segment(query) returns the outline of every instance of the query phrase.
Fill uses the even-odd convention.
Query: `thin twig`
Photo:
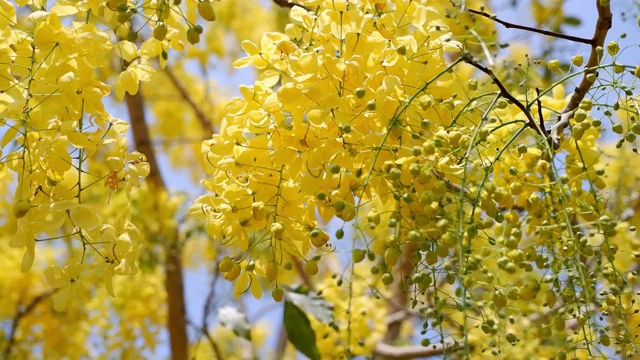
[[[608,32],[612,25],[612,16],[609,1],[604,2],[596,0],[595,1],[598,12],[598,18],[596,23],[593,37],[590,42],[591,47],[591,51],[581,82],[575,89],[568,103],[558,117],[555,124],[551,127],[550,132],[552,142],[555,149],[560,148],[559,134],[565,129],[578,106],[594,84],[587,79],[590,74],[596,74],[596,68],[600,62],[600,58],[603,45]]]
[[[165,72],[175,87],[179,92],[182,97],[189,105],[193,111],[196,116],[201,127],[202,131],[212,134],[214,131],[211,120],[208,117],[198,105],[171,69],[167,68],[166,67]]]
[[[541,128],[544,128],[544,119],[542,111],[542,103],[540,99],[540,89],[538,88],[536,88],[537,100],[538,109],[538,113],[540,125]]]
[[[197,325],[187,317],[186,322],[186,323],[194,329],[202,334],[207,340],[211,346],[213,350],[217,360],[223,360],[224,358],[221,352],[219,347],[215,341],[208,332],[208,330]]]
[[[455,3],[452,1],[450,2],[456,7],[461,7],[461,9],[470,13],[484,17],[500,24],[507,28],[511,28],[535,33],[547,36],[571,41],[591,45],[593,40],[564,34],[562,33],[521,25],[505,21],[500,19],[494,15],[485,12],[472,9]]]
[[[210,313],[215,297],[215,286],[219,277],[219,272],[217,271],[217,267],[214,266],[212,272],[213,270],[212,278],[209,290],[203,308],[201,331],[207,339],[213,350],[218,360],[222,360],[223,359],[221,351],[218,345],[209,334],[208,329],[208,320]]]
[[[473,59],[470,54],[463,52],[461,56],[465,62],[473,66],[486,74],[491,77],[492,81],[497,85],[500,91],[500,95],[518,107],[524,114],[527,118],[528,122],[527,126],[537,131],[545,138],[547,137],[547,132],[544,127],[538,125],[528,109],[526,108],[524,104],[515,98],[506,88],[493,72],[493,71],[486,67],[480,64]]]

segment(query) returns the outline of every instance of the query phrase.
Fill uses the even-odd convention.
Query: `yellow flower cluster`
[[[129,195],[133,187],[139,186],[139,178],[149,174],[149,167],[142,154],[128,152],[125,135],[130,125],[109,115],[102,101],[111,91],[99,71],[110,67],[108,60],[115,50],[108,34],[93,23],[87,22],[64,21],[64,17],[75,13],[77,8],[56,4],[48,11],[34,11],[25,19],[17,19],[15,5],[3,0],[0,4],[0,113],[3,126],[1,172],[15,174],[17,181],[12,215],[8,219],[7,235],[11,235],[11,245],[25,248],[22,264],[22,271],[30,270],[36,256],[36,241],[66,240],[71,246],[70,257],[77,258],[63,267],[53,266],[47,270],[47,279],[52,287],[59,289],[54,295],[54,308],[65,311],[70,300],[84,294],[82,282],[88,272],[96,270],[102,275],[96,280],[103,283],[112,296],[112,274],[134,274],[137,270],[136,262],[140,247],[139,233],[123,212],[118,217],[104,218],[101,211],[108,199],[109,193],[122,187]],[[87,189],[91,187],[98,190],[88,197]]]
[[[611,219],[600,191],[605,186],[598,143],[601,122],[588,116],[592,104],[585,99],[569,122],[570,136],[563,135],[560,150],[552,149],[537,124],[557,115],[568,102],[562,85],[552,84],[540,95],[530,91],[507,98],[488,80],[473,79],[461,44],[453,40],[442,13],[425,1],[301,1],[309,10],[293,6],[285,31],[266,33],[258,42],[246,41],[241,44],[247,56],[233,63],[238,68],[253,66],[259,74],[253,85],[240,87],[241,96],[228,103],[219,133],[203,143],[202,150],[210,177],[201,183],[210,192],[199,199],[190,212],[207,220],[207,232],[222,244],[235,248],[238,256],[224,258],[219,268],[230,281],[245,275],[242,288],[258,293],[254,282],[261,278],[277,301],[282,299],[282,277],[298,262],[308,262],[304,269],[310,275],[317,273],[319,258],[329,249],[349,247],[338,243],[345,236],[342,227],[331,237],[315,219],[356,224],[351,250],[353,262],[368,261],[383,284],[414,292],[413,304],[424,303],[433,329],[458,341],[473,327],[484,323],[469,320],[477,315],[493,319],[481,331],[486,334],[506,327],[510,314],[524,323],[534,321],[523,315],[552,308],[558,298],[566,304],[580,298],[593,298],[592,281],[582,265],[585,257],[615,253],[616,222]],[[559,319],[584,323],[595,314],[582,309],[560,315]],[[622,286],[619,270],[611,262],[611,281]],[[585,234],[597,234],[602,240],[596,246]],[[553,331],[560,339],[566,328],[558,325]],[[462,327],[441,320],[446,311],[449,318]],[[515,343],[518,337],[513,333],[506,343]],[[408,269],[398,279],[398,268]],[[592,337],[595,326],[583,335]]]
[[[456,48],[439,16],[423,2],[350,2],[330,1],[317,3],[322,9],[315,15],[295,6],[290,13],[291,22],[283,33],[266,33],[258,44],[246,40],[242,45],[248,56],[235,62],[236,67],[253,66],[262,71],[254,85],[241,87],[242,97],[233,100],[228,104],[220,132],[204,143],[203,150],[212,177],[202,183],[212,194],[201,197],[192,212],[206,215],[210,234],[226,244],[232,244],[256,258],[269,259],[277,268],[283,268],[292,258],[304,258],[309,251],[327,246],[330,237],[317,227],[315,211],[325,220],[337,217],[345,221],[354,219],[360,201],[390,195],[389,189],[402,184],[401,167],[418,162],[418,156],[411,156],[413,145],[422,145],[421,135],[451,123],[451,109],[456,105],[453,82],[446,71],[445,50]],[[440,161],[441,167],[448,172],[457,159],[452,156]],[[439,180],[431,175],[429,182],[428,187]],[[422,170],[429,178],[430,168]],[[431,123],[426,118],[439,119]]]

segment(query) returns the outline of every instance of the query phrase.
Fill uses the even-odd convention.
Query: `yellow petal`
[[[310,110],[307,114],[307,118],[309,122],[312,126],[319,127],[323,127],[327,125],[324,123],[328,116],[328,112],[318,109],[313,109],[315,110]]]
[[[105,288],[107,292],[111,297],[115,297],[115,295],[113,287],[113,272],[111,271],[106,271],[105,276],[103,281],[104,281]]]
[[[56,292],[53,296],[53,307],[55,311],[62,312],[66,312],[68,308],[69,304],[71,300],[71,295],[72,291],[71,286],[67,286]]]
[[[55,14],[61,17],[64,16],[76,14],[79,10],[77,6],[67,5],[56,4],[51,8],[50,12]]]
[[[31,268],[33,264],[35,256],[35,246],[31,246],[27,245],[24,252],[22,261],[22,265],[21,269],[23,273],[28,272]]]
[[[70,209],[70,217],[72,222],[74,226],[87,230],[95,228],[99,223],[100,219],[96,213],[93,209],[85,205],[78,205],[80,206]]]
[[[241,58],[233,62],[232,66],[237,69],[243,68],[249,66],[253,63],[253,58],[251,57],[243,57],[245,58]]]
[[[121,58],[128,62],[134,61],[133,60],[138,57],[138,49],[134,43],[126,40],[118,41],[117,51]]]
[[[126,91],[127,92],[132,95],[135,95],[138,91],[139,87],[138,82],[138,77],[136,73],[132,71],[129,68],[119,74],[115,84],[115,89],[116,95],[121,101],[124,97]]]
[[[44,271],[45,276],[48,284],[53,288],[60,288],[69,285],[69,279],[65,271],[61,268],[57,266],[51,265]]]
[[[278,97],[277,93],[273,93],[268,96],[265,100],[263,104],[263,106],[264,110],[270,113],[274,113],[278,112],[282,109],[282,105],[278,99]]]
[[[249,275],[245,272],[243,272],[238,278],[234,286],[234,294],[236,298],[238,298],[246,291],[249,284]]]
[[[258,280],[257,276],[256,276],[252,274],[251,277],[250,291],[256,299],[260,299],[262,295],[262,288],[259,281]]]
[[[257,79],[260,81],[268,87],[272,87],[277,84],[280,79],[280,74],[278,71],[274,70],[264,70]]]

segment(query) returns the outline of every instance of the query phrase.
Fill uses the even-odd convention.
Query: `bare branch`
[[[492,80],[498,87],[500,91],[500,95],[518,107],[523,113],[526,117],[528,121],[527,126],[535,130],[539,133],[545,138],[547,137],[547,132],[542,125],[542,127],[537,124],[530,111],[526,108],[524,104],[515,98],[506,88],[502,83],[490,69],[480,64],[473,59],[469,53],[463,53],[461,56],[465,62],[473,66],[479,70],[490,76]]]
[[[219,277],[219,272],[215,265],[212,270],[213,274],[208,293],[205,302],[203,306],[203,313],[201,323],[201,331],[207,339],[213,350],[218,360],[223,360],[222,354],[219,347],[210,335],[208,331],[208,320],[210,313],[215,297],[215,286]]]
[[[185,321],[194,329],[203,335],[207,340],[212,348],[217,360],[224,360],[224,358],[221,352],[219,347],[215,341],[211,336],[209,333],[207,328],[201,327],[195,324],[192,320],[188,319]]]
[[[451,1],[452,5],[456,7],[461,7],[463,11],[466,11],[473,14],[484,17],[498,23],[502,25],[506,28],[511,28],[535,33],[547,36],[591,45],[592,43],[592,39],[588,39],[564,34],[562,33],[550,31],[533,27],[529,27],[505,21],[500,19],[495,15],[490,14],[486,12],[482,11],[475,10],[455,3]]]
[[[603,45],[608,32],[612,25],[612,15],[609,2],[595,0],[596,5],[598,12],[598,16],[593,37],[590,42],[591,48],[590,56],[585,67],[586,70],[579,85],[575,89],[568,103],[557,118],[556,122],[550,130],[551,138],[555,149],[560,148],[559,134],[565,129],[578,106],[594,84],[587,79],[590,74],[597,74],[596,69],[601,60],[602,50]]]

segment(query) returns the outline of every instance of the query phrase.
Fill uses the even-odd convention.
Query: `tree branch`
[[[571,41],[581,43],[588,44],[592,44],[592,39],[588,39],[564,34],[562,33],[531,27],[521,25],[505,21],[498,18],[494,13],[493,15],[486,12],[482,11],[475,10],[455,3],[452,0],[451,2],[454,7],[460,7],[464,11],[480,16],[484,17],[498,23],[502,25],[506,28],[511,28],[535,33],[547,36]]]
[[[5,349],[2,357],[7,359],[11,358],[11,354],[13,347],[15,343],[15,338],[20,322],[20,320],[32,312],[38,304],[52,295],[59,290],[55,289],[52,289],[33,298],[30,303],[23,308],[17,311],[12,321],[8,339],[7,340]]]
[[[198,332],[201,333],[210,345],[211,346],[214,353],[215,357],[216,360],[224,360],[224,358],[221,352],[219,347],[215,341],[211,336],[209,333],[207,328],[201,327],[195,324],[192,320],[188,319],[186,321],[188,325],[189,325]]]
[[[178,239],[177,230],[175,236],[167,240],[165,263],[165,288],[167,295],[168,316],[167,323],[167,329],[169,334],[171,349],[172,360],[179,360],[188,359],[188,343],[184,293],[184,286],[182,262],[182,251]],[[146,179],[152,189],[166,191],[166,186],[161,174],[154,148],[151,144],[149,131],[146,121],[142,96],[139,91],[136,95],[125,94],[125,98],[128,110],[136,149],[145,155],[151,171]]]
[[[125,100],[127,107],[134,141],[135,149],[145,155],[147,161],[150,167],[150,173],[145,179],[158,188],[165,188],[165,183],[162,177],[155,152],[155,150],[151,144],[151,138],[146,121],[142,96],[140,92],[135,95],[125,94]]]
[[[189,93],[171,69],[167,68],[166,67],[165,72],[169,78],[172,83],[179,92],[182,97],[189,105],[193,111],[199,123],[202,130],[209,133],[209,134],[213,134],[214,131],[211,120],[208,117],[196,103]]]
[[[205,302],[203,306],[203,313],[201,323],[201,331],[207,339],[212,348],[213,351],[216,356],[217,360],[222,360],[224,359],[218,345],[209,334],[208,318],[215,298],[215,286],[219,277],[219,272],[215,265],[213,268],[213,274],[208,293]]]
[[[595,68],[599,65],[602,48],[608,32],[612,25],[612,15],[609,2],[603,2],[595,0],[598,13],[598,18],[595,27],[594,34],[589,43],[591,46],[591,52],[585,68],[586,69],[579,85],[575,89],[568,103],[557,118],[556,123],[550,128],[551,139],[556,150],[560,147],[559,134],[565,129],[578,106],[592,87],[593,83],[588,80],[588,75],[597,73]]]
[[[546,138],[548,134],[544,127],[540,127],[536,122],[531,113],[524,105],[524,104],[515,98],[506,88],[502,83],[490,69],[480,64],[473,59],[470,54],[463,52],[461,56],[465,62],[473,66],[488,75],[498,87],[500,91],[500,95],[508,100],[519,108],[527,118],[528,122],[527,126],[537,131],[541,135]]]

